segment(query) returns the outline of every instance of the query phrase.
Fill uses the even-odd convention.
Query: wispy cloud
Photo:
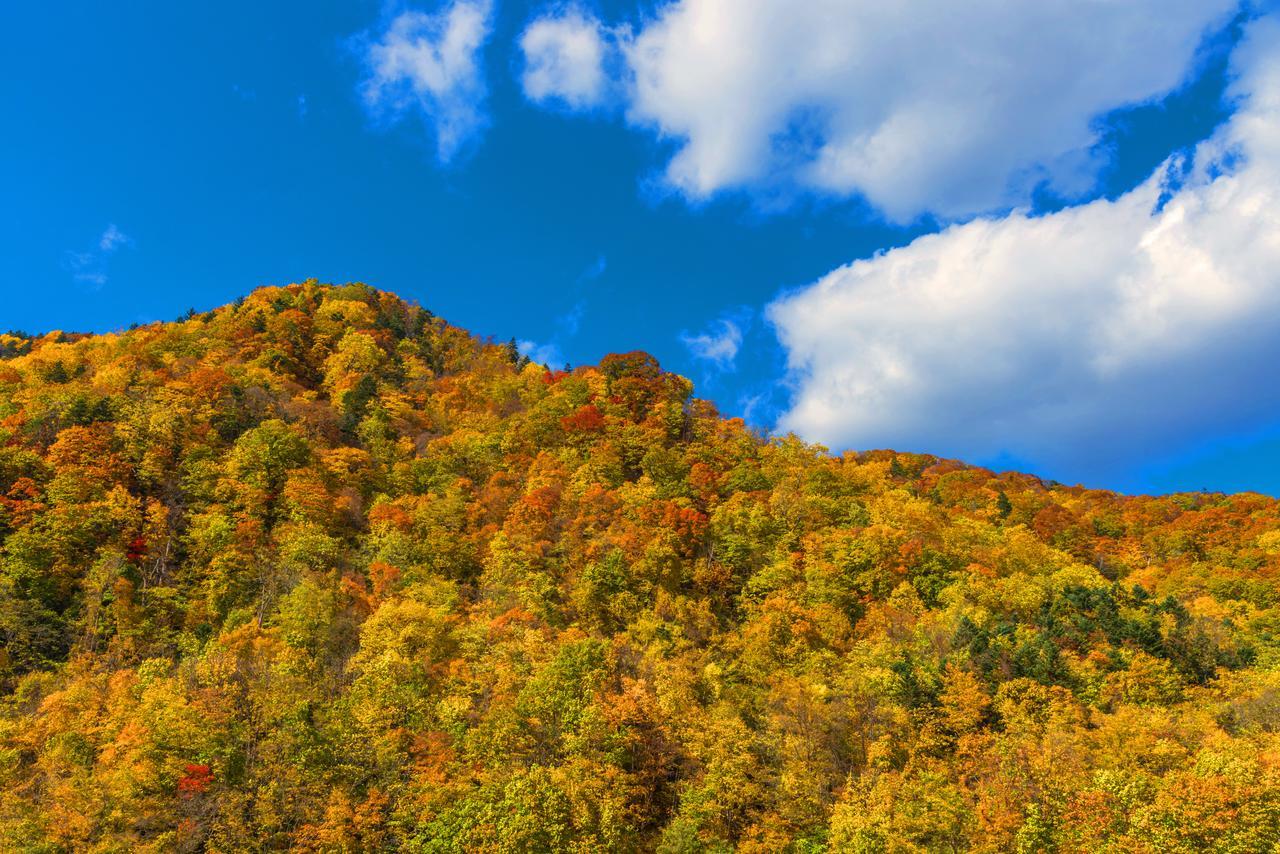
[[[84,270],[75,272],[74,277],[77,281],[92,285],[95,289],[104,286],[108,280],[107,274],[101,272]]]
[[[732,370],[743,339],[742,319],[719,318],[705,331],[695,334],[684,332],[679,337],[694,357],[713,363],[720,370]]]
[[[769,408],[771,396],[767,391],[753,394],[743,394],[738,401],[742,419],[749,424],[757,425],[769,420],[759,418],[762,411]]]
[[[566,363],[556,343],[541,343],[530,340],[519,340],[516,345],[520,353],[537,363],[542,364],[554,369]]]
[[[587,307],[587,298],[581,295],[572,307],[555,318],[554,330],[549,339],[539,342],[531,340],[520,340],[516,343],[521,353],[536,362],[556,368],[567,363],[563,348],[577,336]],[[573,284],[572,290],[580,294],[586,290],[585,285],[600,278],[607,268],[607,259],[602,253],[579,273]]]
[[[439,163],[448,163],[466,143],[479,134],[489,122],[484,107],[487,89],[480,53],[492,30],[491,5],[487,0],[457,0],[434,14],[411,9],[398,14],[376,38],[365,41],[363,54],[367,75],[361,87],[362,97],[371,116],[396,122],[409,112],[416,112],[434,135]]]
[[[556,321],[558,329],[557,337],[573,338],[578,333],[586,307],[585,300],[580,300],[567,312],[558,317]]]
[[[99,249],[105,253],[110,253],[115,251],[119,247],[127,244],[131,242],[129,237],[122,232],[115,224],[109,224],[99,239]]]
[[[583,283],[597,279],[605,273],[607,268],[607,257],[601,254],[578,276],[578,283]]]
[[[74,279],[95,289],[100,288],[108,282],[108,261],[121,247],[131,247],[134,241],[113,223],[108,225],[96,241],[95,248],[83,251],[71,250],[63,254],[63,267],[69,271]]]
[[[555,331],[549,341],[537,342],[530,340],[521,340],[517,342],[520,352],[534,361],[554,368],[566,364],[566,360],[561,349],[564,343],[574,338],[578,333],[587,305],[585,299],[580,299],[568,310],[555,319]]]

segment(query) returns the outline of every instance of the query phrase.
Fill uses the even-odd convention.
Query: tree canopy
[[[791,437],[763,437],[692,396],[692,384],[637,352],[566,372],[531,363],[509,345],[479,339],[386,292],[312,282],[259,290],[233,305],[111,335],[0,335],[0,849],[33,851],[827,851],[1272,851],[1280,838],[1280,503],[1256,494],[1128,497],[891,450],[835,455]]]

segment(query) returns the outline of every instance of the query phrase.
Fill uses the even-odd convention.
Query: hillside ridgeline
[[[551,371],[373,288],[310,283],[258,290],[234,305],[113,335],[0,335],[0,849],[32,851],[869,851],[1265,851],[1280,841],[1280,504],[1257,494],[1126,497],[887,450],[836,456],[792,438],[763,438],[691,395],[691,384],[641,353],[608,356],[597,366]]]

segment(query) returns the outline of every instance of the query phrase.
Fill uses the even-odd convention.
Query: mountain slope
[[[1280,841],[1279,504],[1258,495],[1131,498],[890,451],[834,456],[790,438],[763,439],[691,395],[691,384],[636,352],[568,373],[547,371],[373,288],[311,283],[259,290],[231,307],[109,336],[0,336],[0,680],[0,846],[7,850],[599,851],[1266,850]]]

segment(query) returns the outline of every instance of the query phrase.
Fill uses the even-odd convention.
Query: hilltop
[[[230,306],[108,335],[0,335],[0,847],[6,850],[603,851],[1257,851],[1280,844],[1280,502],[1256,494],[1129,497],[890,450],[836,455],[791,437],[762,437],[693,396],[693,386],[643,353],[616,354],[570,372],[550,370],[372,287],[308,283],[259,290]]]

